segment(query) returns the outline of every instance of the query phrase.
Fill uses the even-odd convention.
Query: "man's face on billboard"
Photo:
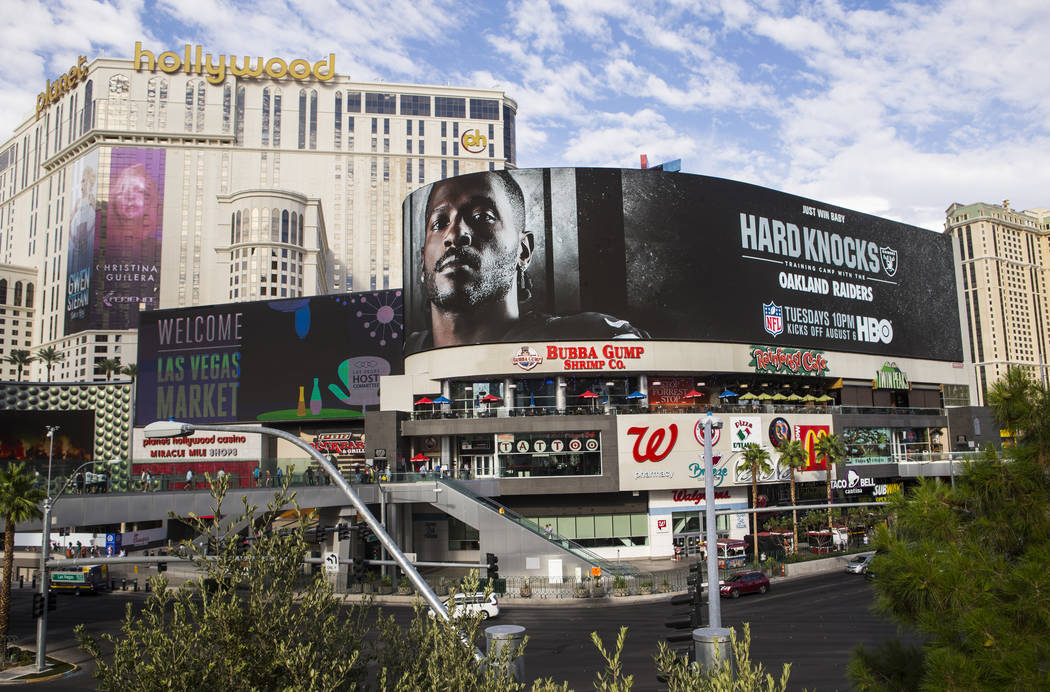
[[[426,232],[422,258],[423,283],[429,300],[437,307],[452,310],[462,310],[505,298],[514,285],[519,262],[527,262],[529,253],[519,218],[501,182],[491,175],[478,175],[437,183],[431,193],[426,212]]]

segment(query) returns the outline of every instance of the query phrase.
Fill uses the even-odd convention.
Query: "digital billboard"
[[[88,329],[127,329],[136,327],[140,310],[156,309],[159,299],[164,197],[165,149],[113,148],[102,158],[97,149],[74,163],[74,193],[69,226],[70,238],[67,253],[66,333]]]
[[[403,315],[401,290],[378,291],[230,304],[142,313],[139,331],[136,420],[141,423],[171,419],[193,423],[244,421],[308,421],[359,417],[379,404],[380,376],[403,373]]]
[[[59,410],[39,411],[11,409],[0,411],[0,461],[47,462],[50,453],[53,462],[80,462],[92,460],[95,436],[95,412],[90,410]],[[56,426],[53,444],[47,436],[47,426]]]
[[[710,177],[656,171],[570,168],[499,171],[453,177],[418,189],[404,203],[406,354],[451,345],[531,341],[635,339],[716,341],[958,361],[963,359],[950,238],[938,233],[757,186]]]

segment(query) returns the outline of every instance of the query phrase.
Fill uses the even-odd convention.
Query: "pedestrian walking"
[[[257,466],[253,471],[254,486],[259,488],[260,483],[260,479],[261,469]]]
[[[283,482],[283,476],[284,476],[282,468],[278,467],[276,471],[276,478],[278,487],[282,486]]]
[[[185,490],[193,490],[193,473],[192,469],[187,469],[185,479]]]
[[[153,479],[151,471],[147,470],[146,473],[146,492],[152,492]]]
[[[544,528],[545,534],[548,539],[553,539],[553,528],[551,524],[547,523]]]
[[[270,486],[271,488],[271,470],[267,469],[265,477],[265,487],[269,488]]]

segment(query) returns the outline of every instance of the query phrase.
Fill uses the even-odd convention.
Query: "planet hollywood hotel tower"
[[[128,47],[131,59],[81,57],[63,73],[51,75],[22,123],[0,149],[0,263],[36,274],[30,316],[17,343],[32,348],[54,346],[68,357],[53,366],[52,378],[88,381],[101,377],[94,365],[105,357],[134,362],[138,311],[144,310],[401,287],[402,279],[401,201],[417,187],[449,176],[514,167],[516,103],[497,90],[360,82],[338,72],[338,54],[303,56],[231,56],[199,46],[149,46],[136,42]],[[27,377],[43,379],[43,364],[37,363]]]

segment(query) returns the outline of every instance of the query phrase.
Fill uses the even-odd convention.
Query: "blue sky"
[[[865,2],[761,0],[672,0],[665,2],[518,0],[508,2],[279,0],[240,2],[193,0],[62,0],[54,2],[3,0],[8,20],[0,30],[6,65],[0,75],[0,131],[9,133],[31,109],[47,78],[68,69],[78,55],[130,57],[136,39],[156,50],[177,49],[187,42],[216,53],[318,59],[334,51],[338,72],[365,80],[498,87],[518,101],[518,166],[637,166],[640,153],[652,162],[681,157],[684,171],[745,181],[940,230],[948,204],[1010,200],[1015,209],[1050,206],[1050,91],[1046,87],[1050,66],[1050,3],[1045,0],[946,0],[942,2]]]

